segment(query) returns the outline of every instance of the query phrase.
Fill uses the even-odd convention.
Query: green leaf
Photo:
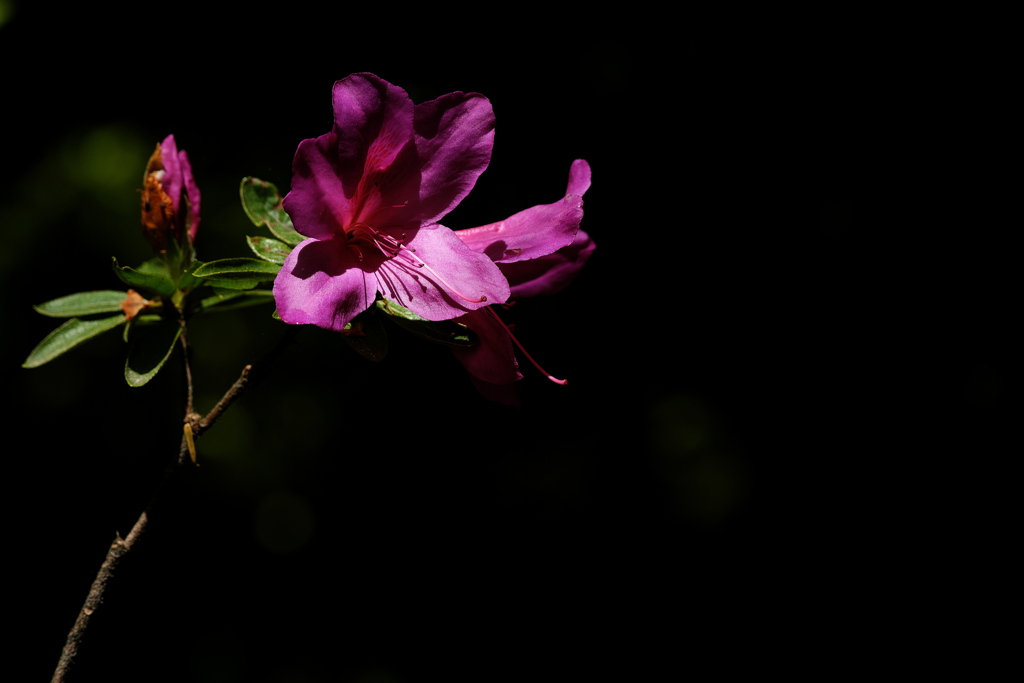
[[[280,270],[280,265],[259,259],[245,258],[228,258],[209,262],[203,264],[191,273],[197,277],[223,279],[257,279],[263,281],[273,281]]]
[[[227,289],[215,287],[212,295],[204,298],[199,303],[199,309],[205,311],[211,310],[216,311],[225,311],[269,302],[273,302],[273,291],[265,289],[250,289],[246,291],[238,289]]]
[[[132,340],[125,366],[125,377],[129,385],[133,387],[143,386],[151,380],[163,366],[173,350],[182,329],[176,321],[164,321],[156,325],[133,330]]]
[[[280,269],[280,265],[263,260],[246,258],[229,258],[205,263],[191,273],[197,277],[206,279],[209,284],[222,288],[238,290],[249,290],[274,279]]]
[[[151,272],[145,272],[127,267],[118,266],[116,257],[112,259],[114,272],[121,280],[130,286],[149,291],[170,298],[175,294],[177,288],[169,276]]]
[[[69,319],[48,335],[36,346],[22,365],[25,369],[41,366],[80,344],[104,332],[115,328],[124,323],[126,319],[124,315],[120,313],[116,315],[97,319],[85,320],[74,318]]]
[[[142,273],[157,275],[159,275],[170,278],[169,270],[165,261],[159,257],[154,257],[139,265],[136,270]]]
[[[386,299],[379,299],[375,302],[378,309],[382,311],[387,315],[413,321],[426,321],[426,320],[396,302]]]
[[[295,246],[305,238],[294,230],[291,219],[285,211],[282,205],[282,199],[276,187],[271,183],[252,177],[245,177],[241,183],[240,192],[243,208],[250,219],[257,227],[266,225],[273,235],[283,242],[291,246]]]
[[[364,312],[358,316],[351,322],[345,326],[345,330],[342,334],[345,341],[358,353],[369,360],[375,362],[380,362],[386,356],[388,345],[386,331],[378,316],[370,312]]]
[[[49,301],[33,307],[38,312],[49,317],[70,317],[119,312],[121,311],[120,305],[125,299],[127,294],[123,291],[111,290],[100,290],[73,294]]]
[[[277,239],[258,236],[247,237],[247,241],[250,247],[257,256],[265,260],[282,266],[286,258],[293,248]]]
[[[433,342],[454,346],[470,346],[476,342],[476,336],[468,327],[452,321],[429,321],[417,315],[408,309],[392,301],[385,299],[381,299],[376,302],[377,308],[387,314],[392,321],[405,329]]]

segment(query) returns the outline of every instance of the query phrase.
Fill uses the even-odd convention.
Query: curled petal
[[[572,244],[553,253],[533,260],[513,263],[500,263],[499,267],[508,280],[511,288],[511,296],[519,298],[552,294],[560,291],[576,277],[596,247],[594,242],[585,231],[579,230]]]
[[[589,189],[591,182],[591,170],[588,163],[584,160],[576,159],[571,166],[569,179],[567,187],[566,194],[572,194],[581,196]]]
[[[501,221],[487,225],[455,232],[473,250],[485,253],[494,261],[500,263],[511,263],[531,260],[545,256],[571,244],[579,228],[583,215],[583,204],[582,195],[590,186],[590,166],[585,160],[576,160],[571,167],[566,194],[561,201],[546,205],[539,205],[529,208]]]

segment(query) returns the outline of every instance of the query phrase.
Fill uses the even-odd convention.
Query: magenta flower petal
[[[339,249],[329,241],[320,241],[312,238],[304,241],[295,247],[286,259],[274,283],[274,294],[278,312],[283,321],[293,324],[312,324],[340,332],[355,316],[373,303],[377,287],[377,280],[372,272],[367,272],[349,252]]]
[[[161,180],[165,192],[170,196],[172,203],[172,209],[175,216],[180,215],[181,203],[181,195],[185,186],[178,152],[173,134],[166,137],[160,144],[161,152],[161,160],[164,170],[164,174]]]
[[[318,138],[305,140],[300,143],[293,162],[293,172],[290,191],[283,200],[283,205],[300,234],[316,239],[329,240],[339,233],[344,224],[348,205],[341,177],[342,171],[335,152],[337,136],[332,132]]]
[[[512,297],[521,298],[553,294],[565,288],[578,274],[597,246],[585,231],[579,230],[572,244],[553,253],[530,261],[500,264],[499,268],[509,281]]]
[[[480,94],[456,92],[416,106],[415,113],[416,147],[422,161],[422,180],[420,188],[421,211],[426,221],[437,222],[461,201],[470,191],[489,162],[493,145],[495,119],[489,100]]]
[[[453,347],[453,353],[472,376],[487,383],[500,385],[513,383],[521,378],[508,330],[496,317],[486,310],[477,310],[458,318],[457,322],[465,325],[475,332],[479,339],[479,344],[468,347]]]
[[[561,290],[574,279],[595,249],[594,241],[579,227],[583,214],[582,195],[589,189],[591,178],[589,163],[577,159],[571,166],[566,192],[561,202],[533,207],[500,222],[454,233],[468,246],[494,260],[509,281],[511,296],[518,298],[551,294]],[[492,309],[475,311],[457,319],[477,333],[479,344],[467,349],[452,349],[456,356],[467,369],[475,386],[486,399],[517,405],[515,383],[520,377],[512,343],[519,344]],[[520,345],[521,352],[540,372],[556,383],[567,383],[547,373]]]
[[[185,227],[189,242],[194,244],[196,237],[200,220],[200,208],[201,198],[197,183],[194,178],[186,151],[180,151],[179,157],[184,185],[186,190],[187,212]]]
[[[489,102],[480,95],[455,93],[415,106],[404,91],[371,74],[354,74],[336,83],[333,92],[335,122],[331,133],[300,143],[294,160],[292,188],[283,201],[297,231],[320,244],[315,247],[304,242],[303,255],[287,261],[274,288],[282,319],[290,323],[310,323],[337,330],[372,303],[378,291],[425,318],[439,320],[453,318],[485,305],[507,300],[508,283],[494,262],[463,244],[449,229],[436,224],[436,219],[454,207],[470,190],[488,162],[493,141],[493,116]],[[314,303],[301,301],[315,291]]]
[[[163,164],[166,172],[163,181],[164,189],[171,198],[173,211],[176,218],[175,223],[176,238],[186,231],[190,240],[194,242],[200,218],[200,193],[193,175],[186,151],[178,151],[173,134],[167,136],[161,143]]]
[[[570,174],[566,194],[570,194],[582,196],[589,188],[591,183],[591,170],[589,164],[584,160],[578,159],[573,162],[570,169]]]
[[[408,243],[409,258],[396,258],[386,261],[377,269],[378,287],[385,297],[394,300],[422,317],[431,320],[449,319],[492,303],[505,302],[510,294],[507,280],[486,256],[473,251],[454,235],[453,231],[441,225],[431,225],[419,229]]]
[[[189,256],[186,261],[191,262],[191,246],[195,239],[199,225],[201,197],[186,152],[178,150],[174,136],[169,134],[158,146],[148,162],[144,180],[143,199],[143,224],[147,238],[158,252],[165,253],[168,245],[167,240],[172,237],[179,244],[187,243]]]
[[[506,263],[526,261],[550,254],[572,243],[583,216],[583,204],[582,195],[590,186],[590,166],[582,159],[572,162],[566,194],[561,201],[546,205],[538,205],[522,211],[502,221],[483,226],[457,231],[456,234],[474,250],[485,253],[495,262]]]
[[[346,172],[342,178],[351,197],[357,186],[364,181],[363,171],[388,167],[412,138],[414,105],[405,91],[371,74],[362,73],[352,75],[335,83],[333,89],[335,151],[339,166]]]

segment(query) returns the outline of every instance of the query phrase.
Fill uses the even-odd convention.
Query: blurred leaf
[[[193,274],[195,270],[203,265],[203,262],[197,260],[193,262],[191,266],[179,277],[178,286],[181,290],[191,291],[205,284],[204,280],[198,277]]]
[[[193,271],[193,275],[201,278],[234,279],[258,279],[264,281],[273,281],[280,269],[280,265],[259,259],[245,258],[228,258],[204,263]]]
[[[388,347],[386,331],[378,316],[369,311],[361,314],[346,326],[342,335],[346,342],[358,353],[369,360],[375,362],[383,360],[386,355]]]
[[[112,259],[114,272],[125,283],[133,287],[149,291],[170,298],[175,294],[177,288],[169,276],[152,272],[145,272],[141,270],[136,270],[126,266],[124,267],[119,266],[116,257]],[[149,261],[140,268],[149,269]]]
[[[33,307],[37,312],[50,317],[69,317],[91,315],[103,313],[121,312],[120,304],[125,300],[127,294],[123,291],[111,290],[100,290],[73,294],[49,301]]]
[[[32,351],[21,367],[32,368],[40,366],[46,363],[87,340],[124,323],[126,319],[122,313],[116,315],[92,320],[83,320],[76,318],[69,319],[43,339]]]
[[[290,246],[276,239],[258,236],[247,237],[247,241],[250,247],[256,255],[263,259],[282,266],[286,258],[292,249]]]
[[[293,247],[305,239],[305,238],[294,230],[291,220],[282,205],[282,200],[276,186],[271,183],[252,177],[247,177],[242,180],[240,192],[243,208],[250,219],[257,227],[266,225],[273,235],[283,242]]]
[[[247,290],[253,290],[265,282],[265,280],[254,278],[232,277],[230,278],[207,278],[208,283],[222,289]]]
[[[392,321],[405,329],[433,342],[455,346],[469,346],[476,342],[475,335],[466,326],[450,321],[429,321],[417,315],[408,309],[392,301],[385,299],[376,301],[377,308],[387,314]]]
[[[129,385],[133,387],[143,386],[154,377],[168,359],[181,332],[181,326],[176,321],[163,321],[156,325],[133,330],[132,340],[125,366],[125,377]]]
[[[154,257],[144,262],[137,267],[136,270],[142,273],[164,276],[170,279],[169,271],[165,262],[159,257]]]
[[[218,287],[213,287],[213,294],[200,300],[199,305],[200,310],[226,311],[248,306],[273,302],[273,291],[264,289],[251,289],[247,290],[235,289],[226,289]]]

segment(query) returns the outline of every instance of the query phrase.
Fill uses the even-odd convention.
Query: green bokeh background
[[[124,345],[115,334],[100,338],[40,369],[22,370],[19,363],[56,322],[33,313],[31,305],[76,291],[118,288],[108,260],[134,265],[149,256],[139,225],[137,190],[152,146],[170,132],[190,155],[204,204],[197,249],[204,260],[245,254],[244,235],[255,233],[238,204],[238,181],[252,174],[287,189],[297,142],[329,130],[331,83],[354,71],[371,70],[423,101],[454,90],[479,91],[491,98],[497,117],[495,155],[473,193],[444,222],[452,228],[476,226],[561,197],[571,160],[586,157],[594,170],[583,224],[599,246],[580,279],[560,296],[521,304],[514,313],[518,336],[552,373],[571,379],[563,390],[525,366],[521,410],[484,402],[450,353],[394,331],[388,359],[371,365],[327,332],[304,328],[281,362],[199,442],[200,466],[169,499],[112,587],[81,655],[81,680],[397,683],[428,680],[678,680],[681,675],[786,657],[774,646],[780,613],[796,619],[792,638],[818,650],[837,646],[820,629],[852,564],[866,498],[847,497],[874,457],[852,447],[860,430],[883,418],[862,391],[865,346],[862,235],[853,215],[865,191],[857,128],[874,97],[863,87],[873,67],[835,33],[750,42],[696,26],[663,26],[655,17],[496,10],[411,16],[379,8],[309,14],[170,5],[120,17],[89,6],[51,17],[24,2],[0,4],[0,59],[5,66],[0,269],[2,378],[13,416],[6,454],[8,539],[18,554],[17,646],[7,667],[47,675],[114,532],[126,533],[178,445],[182,405],[177,360],[146,388],[129,389],[123,379]],[[246,364],[273,347],[282,331],[267,307],[201,318],[191,328],[198,407],[207,411]],[[999,395],[999,373],[982,357],[957,368],[957,401],[990,407]]]

